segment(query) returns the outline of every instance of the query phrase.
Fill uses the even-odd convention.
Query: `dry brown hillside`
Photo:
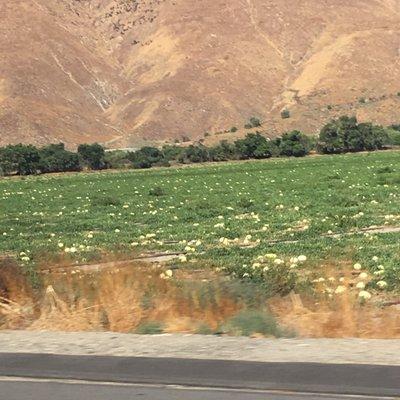
[[[82,142],[99,141],[113,147],[127,147],[139,145],[145,140],[162,140],[179,138],[185,135],[200,139],[206,131],[213,132],[228,129],[234,125],[241,127],[250,116],[260,116],[265,122],[265,127],[272,135],[295,127],[314,133],[329,118],[343,114],[355,114],[361,119],[387,124],[400,121],[400,28],[400,2],[395,0],[8,0],[0,2],[0,144],[22,142],[43,143],[63,141],[72,146]],[[289,109],[291,117],[283,120],[280,113],[284,109]]]

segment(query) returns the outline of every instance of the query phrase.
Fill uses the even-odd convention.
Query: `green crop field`
[[[119,251],[137,253],[153,250],[185,253],[178,262],[191,268],[198,266],[224,269],[241,278],[251,277],[257,257],[273,253],[284,259],[306,255],[308,264],[315,267],[323,263],[358,263],[387,282],[389,290],[398,290],[400,286],[400,153],[387,151],[365,154],[344,155],[202,165],[191,167],[97,173],[87,173],[19,178],[7,178],[0,180],[0,254],[14,254],[27,268],[32,267],[40,254],[65,253],[73,259],[84,262],[98,252]]]

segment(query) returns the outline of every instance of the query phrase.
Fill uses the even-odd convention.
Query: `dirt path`
[[[101,355],[155,357],[165,357],[254,361],[287,362],[309,362],[346,364],[350,363],[386,365],[400,365],[400,340],[329,339],[255,339],[240,337],[222,337],[214,336],[166,334],[153,336],[97,332],[75,333],[35,332],[21,331],[0,331],[0,352],[13,353],[42,353],[84,355]]]

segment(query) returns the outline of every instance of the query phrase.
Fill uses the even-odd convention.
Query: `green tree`
[[[183,153],[184,149],[184,148],[180,146],[170,145],[164,145],[162,149],[162,152],[165,160],[168,161],[178,160],[181,154]]]
[[[78,154],[65,150],[65,147],[63,143],[57,144],[51,144],[39,150],[40,156],[40,168],[41,172],[46,173],[55,172],[78,171],[81,169],[80,162]]]
[[[98,170],[105,169],[107,166],[105,160],[105,151],[103,147],[97,143],[92,144],[83,144],[79,145],[78,149],[78,153],[82,160],[84,164],[88,167],[93,170]]]
[[[302,157],[308,154],[310,150],[310,141],[308,137],[299,131],[293,130],[295,131],[289,132],[284,134],[281,139],[279,145],[279,149],[280,155],[298,157]]]
[[[40,157],[39,150],[35,146],[29,145],[17,144],[19,145],[10,145],[0,149],[0,168],[3,174],[7,175],[15,173],[19,175],[28,175],[35,174],[39,172],[40,161]]]
[[[332,120],[322,128],[319,137],[319,143],[318,147],[321,152],[331,154],[344,152],[349,150],[349,143],[351,147],[357,147],[357,140],[356,142],[358,128],[357,119],[354,117],[343,116],[337,119]]]
[[[133,164],[134,168],[150,168],[154,165],[160,163],[164,160],[164,156],[162,151],[161,151],[155,147],[145,146],[139,150],[128,154],[128,158]]]
[[[187,147],[186,147],[182,153],[179,158],[180,163],[198,163],[203,162],[210,161],[210,157],[208,149],[204,146],[203,145],[197,146],[191,145]]]
[[[209,149],[210,159],[213,161],[224,161],[231,160],[236,158],[236,149],[234,145],[225,140],[223,141],[222,141],[217,145]]]
[[[240,139],[235,142],[236,153],[240,159],[246,159],[255,158],[259,159],[272,157],[274,149],[274,146],[272,142],[267,140],[266,138],[259,133],[248,133],[244,139]]]

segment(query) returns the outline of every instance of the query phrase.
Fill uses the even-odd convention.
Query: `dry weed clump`
[[[0,261],[0,328],[7,329],[15,329],[27,327],[36,317],[36,311],[34,305],[34,295],[31,287],[16,263],[12,260],[7,258]]]
[[[342,338],[346,337],[369,338],[400,338],[400,310],[397,305],[381,308],[371,304],[361,304],[348,294],[334,299],[325,299],[315,302],[315,299],[303,299],[297,294],[292,294],[284,298],[275,298],[270,303],[271,310],[277,317],[281,324],[296,331],[299,336],[315,338]]]

